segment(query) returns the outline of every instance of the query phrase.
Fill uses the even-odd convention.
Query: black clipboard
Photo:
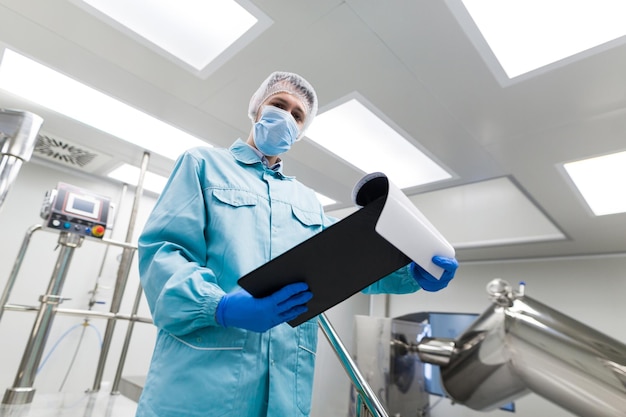
[[[382,176],[371,180],[362,186],[355,197],[356,204],[364,206],[354,213],[249,273],[238,280],[238,284],[256,297],[266,297],[289,283],[306,282],[314,295],[307,305],[309,310],[288,323],[294,327],[314,317],[341,302],[375,282],[409,263],[411,259],[377,233],[375,227],[385,204],[389,188],[389,183],[386,177]]]

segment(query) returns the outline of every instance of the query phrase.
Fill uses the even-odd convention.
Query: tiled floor
[[[32,403],[23,405],[0,405],[0,417],[134,417],[137,405],[135,402],[122,395],[112,395],[108,392],[101,392],[97,393],[64,393],[54,394],[36,393]]]

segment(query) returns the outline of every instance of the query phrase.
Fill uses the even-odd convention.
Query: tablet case
[[[306,282],[314,297],[308,302],[308,311],[288,323],[294,327],[310,319],[332,307],[389,274],[411,262],[410,258],[376,231],[376,226],[387,203],[391,185],[386,176],[380,173],[373,173],[363,178],[355,188],[354,197],[356,204],[362,208],[316,235],[310,238],[239,279],[238,284],[256,297],[266,297],[289,283]],[[428,260],[432,256],[429,249]],[[440,254],[449,256],[449,252]]]

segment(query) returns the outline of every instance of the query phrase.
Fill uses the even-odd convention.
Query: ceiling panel
[[[296,2],[289,0],[247,0],[274,21],[271,26],[203,80],[99,20],[67,0],[0,0],[0,47],[11,48],[186,131],[217,146],[227,147],[238,137],[246,138],[251,128],[246,109],[251,95],[272,70],[295,71],[311,81],[318,93],[322,113],[347,96],[359,94],[402,129],[421,147],[457,175],[451,180],[404,190],[458,246],[459,260],[500,259],[614,253],[626,253],[626,214],[593,217],[559,167],[564,162],[626,149],[626,45],[613,45],[585,58],[503,87],[493,75],[481,54],[444,1],[400,1],[321,0],[313,2]],[[286,173],[298,177],[303,183],[338,201],[328,209],[343,215],[352,211],[351,189],[363,174],[304,138],[284,157]],[[19,108],[42,115],[46,133],[138,166],[144,150],[16,97],[0,92],[0,107]],[[151,158],[150,169],[164,176],[170,171],[173,161],[157,156]],[[555,229],[567,238],[532,242],[511,241],[516,233],[526,238],[554,236]],[[483,186],[506,183],[509,191],[486,191]],[[105,161],[92,174],[101,176],[113,164]],[[469,242],[491,240],[490,246],[470,247]],[[528,199],[511,203],[506,196]],[[529,223],[522,227],[521,216],[526,216]]]

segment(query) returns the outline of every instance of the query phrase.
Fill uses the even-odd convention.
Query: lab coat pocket
[[[323,223],[322,215],[319,211],[313,212],[304,210],[292,205],[292,212],[295,218],[303,225],[309,227],[321,227]]]
[[[239,395],[241,375],[243,371],[243,348],[246,338],[246,332],[236,329],[207,328],[182,336],[175,336],[161,331],[158,338],[148,378],[142,394],[143,402],[154,410],[158,410],[160,416],[203,417],[207,415],[206,404],[221,405],[211,410],[210,415],[214,417],[226,416],[236,412],[237,400]]]
[[[234,328],[206,327],[182,336],[170,336],[192,349],[199,350],[239,350],[243,349],[247,337],[247,333],[244,329]]]
[[[214,189],[212,193],[215,198],[221,202],[233,207],[249,206],[253,206],[257,204],[258,199],[257,195],[252,193],[248,191],[237,189]]]
[[[206,239],[211,239],[213,252],[222,256],[228,256],[230,250],[236,251],[241,243],[242,236],[248,236],[251,230],[255,230],[258,219],[259,196],[247,190],[223,188],[212,189],[210,200],[207,204],[208,224],[207,230],[211,233]]]
[[[317,344],[317,320],[315,319],[306,322],[297,327],[298,339],[296,373],[296,394],[297,406],[304,415],[309,415],[311,410],[311,405],[312,385],[314,373],[314,368]]]

